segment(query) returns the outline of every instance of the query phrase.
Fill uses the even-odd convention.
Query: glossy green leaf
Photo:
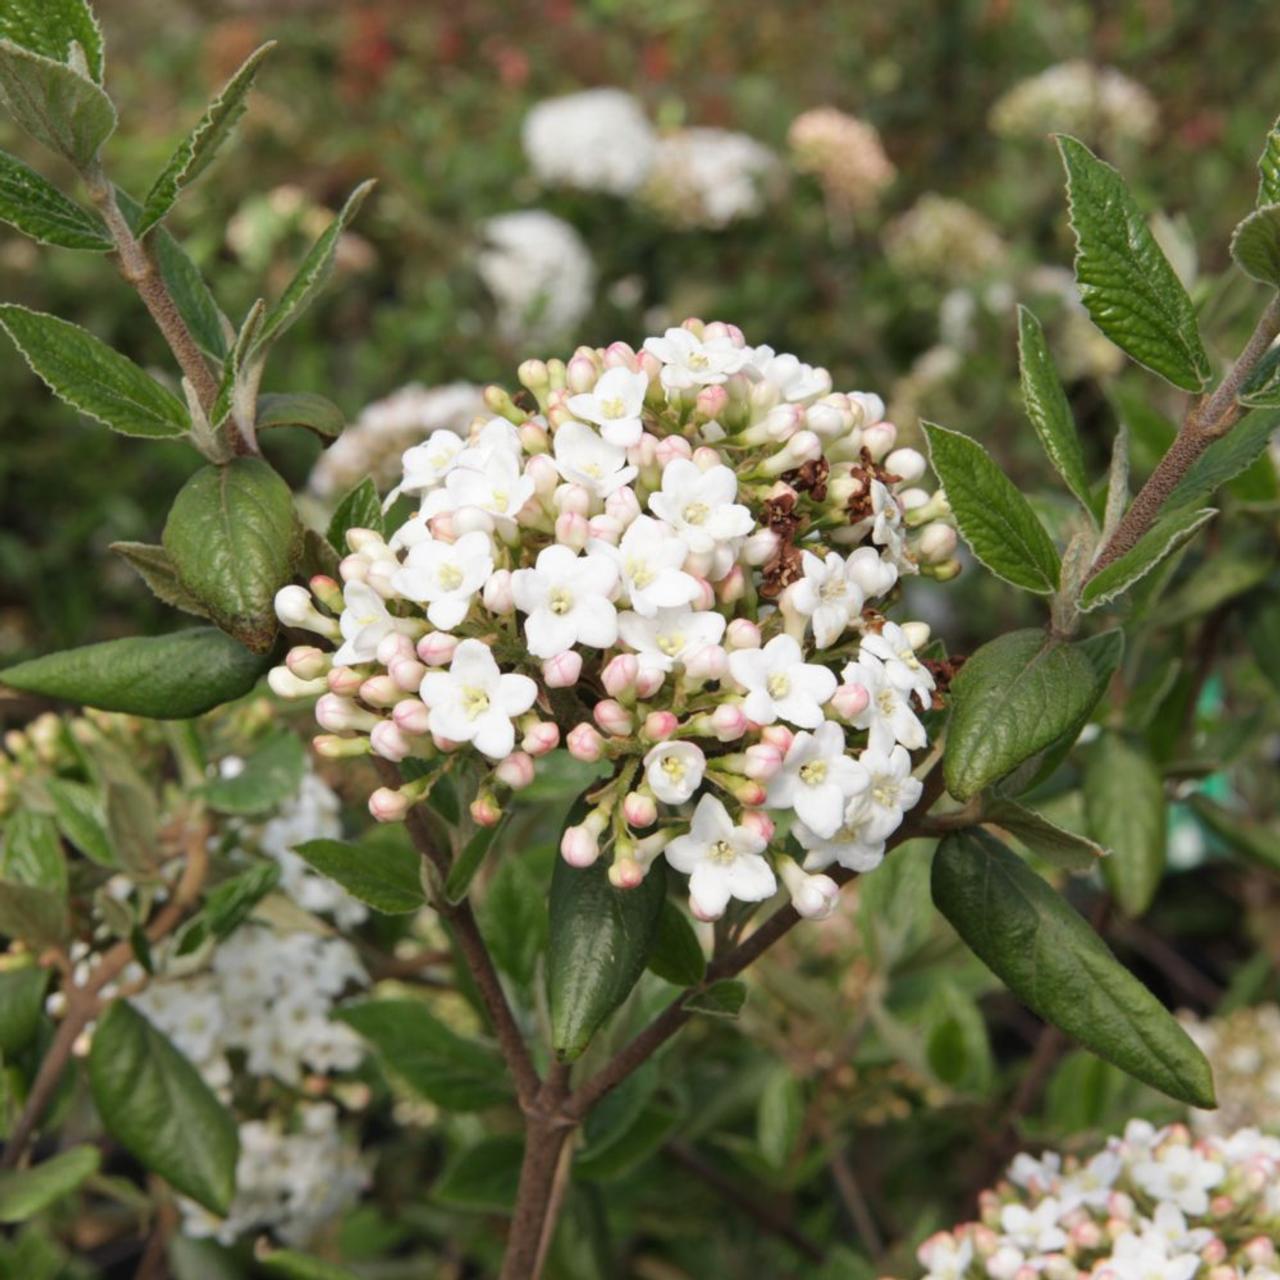
[[[1204,1109],[1216,1106],[1210,1065],[1177,1021],[1118,961],[1082,917],[1014,854],[993,838],[978,832],[950,834],[941,843],[934,858],[932,884],[934,902],[977,956],[1029,1007],[1105,1059],[1174,1098]]]
[[[100,148],[116,127],[116,112],[109,98],[97,83],[61,61],[44,56],[8,39],[0,39],[0,103],[27,133],[67,159],[78,171],[87,171],[95,161]]]
[[[106,782],[105,809],[108,835],[121,867],[135,876],[147,878],[158,868],[158,842],[159,812],[155,796],[146,783],[139,779],[111,779]]]
[[[289,581],[301,549],[301,536],[288,485],[270,465],[258,458],[240,457],[223,466],[205,466],[188,479],[172,505],[163,533],[163,542],[183,585],[207,609],[215,622],[256,654],[270,651],[278,629],[273,603],[277,591]]]
[[[67,198],[43,177],[9,154],[0,151],[0,218],[36,241],[47,245],[106,253],[113,247],[110,236],[100,218]]]
[[[1101,868],[1110,891],[1126,915],[1137,918],[1147,910],[1157,890],[1165,868],[1167,816],[1162,776],[1147,754],[1115,732],[1105,731],[1085,754],[1084,797],[1086,819],[1091,833],[1109,853]]]
[[[682,910],[669,898],[664,901],[656,934],[647,964],[649,971],[677,986],[686,987],[696,986],[703,980],[706,970],[706,962],[701,945],[689,921]]]
[[[282,729],[268,738],[244,759],[240,772],[207,782],[201,790],[207,804],[218,812],[240,816],[264,814],[272,810],[297,793],[307,765],[306,750],[297,734]]]
[[[511,1095],[505,1066],[499,1054],[473,1037],[462,1037],[435,1018],[421,1002],[410,1000],[368,1000],[342,1007],[334,1014],[372,1044],[384,1066],[417,1093],[449,1111],[478,1111],[505,1101]]]
[[[1018,309],[1019,325],[1019,353],[1022,394],[1026,411],[1046,453],[1061,477],[1086,510],[1091,513],[1090,486],[1084,463],[1083,454],[1073,415],[1039,321],[1025,306]]]
[[[239,1141],[235,1120],[184,1055],[126,1000],[115,1000],[97,1024],[88,1061],[89,1080],[98,1113],[108,1133],[147,1168],[165,1178],[175,1188],[218,1215],[226,1214],[234,1193]]]
[[[386,532],[379,495],[371,477],[366,477],[339,501],[328,526],[327,537],[330,544],[340,556],[345,556],[349,550],[346,541],[346,532],[352,528],[371,529],[378,533]]]
[[[1190,540],[1200,528],[1217,514],[1217,508],[1187,508],[1165,514],[1133,547],[1086,581],[1078,603],[1081,611],[1088,612],[1110,603],[1123,595],[1171,554]]]
[[[1075,272],[1082,299],[1098,329],[1135,360],[1184,390],[1199,393],[1209,381],[1211,366],[1198,332],[1193,303],[1150,231],[1147,222],[1120,174],[1072,136],[1057,136],[1067,176],[1070,219],[1077,245]]]
[[[232,638],[212,628],[195,628],[163,636],[124,638],[52,654],[0,670],[0,682],[19,690],[82,705],[158,719],[192,718],[248,692],[270,665],[268,656],[252,654]]]
[[[219,884],[207,893],[200,919],[205,929],[216,938],[227,938],[251,916],[255,908],[278,885],[281,874],[279,864],[274,861],[266,861],[251,867]]]
[[[1256,409],[1247,415],[1225,436],[1215,441],[1192,465],[1172,493],[1165,510],[1191,506],[1200,506],[1209,495],[1246,470],[1264,453],[1273,434],[1280,426],[1280,409]]]
[[[207,108],[193,130],[181,143],[153,185],[144,202],[144,210],[138,234],[143,235],[167,215],[182,191],[204,172],[228,138],[246,109],[246,98],[262,61],[274,46],[274,42],[261,46],[250,55]]]
[[[345,415],[336,405],[322,396],[310,393],[261,394],[257,402],[256,426],[259,431],[279,427],[301,427],[326,440],[335,439],[345,427]]]
[[[1272,203],[1260,207],[1239,223],[1232,234],[1229,251],[1237,265],[1255,280],[1272,285],[1280,285],[1280,204]]]
[[[73,56],[72,44],[78,46],[89,74],[95,82],[102,83],[104,66],[104,44],[101,29],[87,0],[5,0],[0,7],[0,37],[58,62],[69,63]]]
[[[26,1221],[73,1191],[100,1166],[100,1154],[97,1148],[87,1144],[74,1147],[25,1169],[0,1171],[0,1222],[10,1224]]]
[[[163,546],[134,542],[113,542],[108,549],[123,559],[143,580],[152,593],[164,603],[197,617],[208,618],[208,610],[182,585],[170,556]]]
[[[310,840],[293,847],[294,851],[319,873],[332,879],[365,904],[382,913],[401,914],[416,911],[424,905],[425,898],[421,880],[421,856],[392,828],[389,835],[373,833],[364,840],[353,843],[323,839]]]
[[[923,1013],[923,1061],[929,1072],[947,1088],[966,1093],[984,1094],[990,1087],[994,1071],[992,1054],[984,1016],[974,1000],[957,984],[944,977],[940,979]]]
[[[725,979],[713,983],[687,999],[684,1006],[687,1010],[712,1016],[733,1019],[739,1016],[747,995],[747,989],[744,983],[735,979]]]
[[[944,773],[950,793],[965,801],[1047,748],[1074,727],[1077,733],[1101,692],[1089,658],[1078,645],[1056,641],[1035,628],[1005,634],[981,647],[966,663],[951,686],[952,712],[945,746]]]
[[[191,428],[186,404],[132,362],[77,325],[9,303],[0,306],[0,322],[32,369],[53,392],[73,407],[123,434],[141,437],[162,438],[182,436]]]
[[[439,1204],[460,1209],[505,1215],[510,1213],[515,1201],[523,1152],[523,1142],[514,1137],[503,1136],[485,1139],[460,1153],[449,1161],[440,1179],[431,1189],[432,1200]]]
[[[1096,842],[1059,826],[1036,811],[1025,807],[1006,797],[992,797],[983,810],[982,824],[996,826],[1053,866],[1074,873],[1088,872],[1097,866],[1105,850]]]
[[[1020,588],[1047,595],[1057,589],[1060,565],[1056,548],[1026,499],[979,444],[963,434],[923,422],[933,467],[941,480],[961,535],[980,562],[998,577]]]
[[[7,1059],[24,1049],[35,1036],[43,1013],[45,992],[48,986],[49,970],[30,962],[29,958],[0,969],[0,1053]]]

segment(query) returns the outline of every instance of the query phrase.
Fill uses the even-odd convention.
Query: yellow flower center
[[[720,865],[727,865],[732,863],[737,855],[731,844],[724,840],[717,840],[708,847],[707,856],[710,861]]]
[[[638,557],[630,557],[626,563],[626,575],[635,587],[643,589],[652,584],[656,575],[646,562]]]
[[[828,764],[822,760],[814,760],[802,765],[799,771],[800,778],[807,786],[818,786],[825,782],[828,771]]]
[[[683,517],[687,524],[699,526],[706,522],[710,512],[708,505],[702,502],[692,502],[684,508]]]
[[[766,682],[766,689],[771,698],[778,699],[786,697],[790,690],[790,680],[785,674],[778,672],[770,675]]]
[[[660,636],[657,640],[657,646],[667,657],[675,657],[684,649],[684,638],[682,633],[673,634]]]
[[[690,355],[687,360],[687,364],[690,369],[703,370],[707,369],[710,364],[710,359],[704,352],[698,351]]]
[[[492,491],[492,502],[494,510],[499,513],[506,513],[509,503],[509,495],[508,491],[496,489]]]
[[[685,763],[676,755],[667,755],[661,759],[661,770],[673,781],[679,781],[684,778],[686,771]]]
[[[463,708],[469,719],[474,720],[488,711],[490,706],[490,700],[488,694],[484,689],[473,686],[465,686],[462,695]]]
[[[463,581],[463,575],[460,569],[454,564],[444,564],[438,572],[438,581],[443,589],[451,591],[460,587]]]
[[[894,713],[897,701],[895,692],[889,688],[878,693],[876,699],[877,705],[881,713],[887,717]]]
[[[562,617],[573,609],[573,598],[569,591],[562,587],[558,587],[551,590],[548,607],[552,613]]]
[[[602,416],[611,420],[619,419],[626,416],[626,405],[620,397],[600,401],[600,409]]]
[[[899,784],[894,780],[883,777],[877,777],[871,789],[871,796],[875,804],[885,808],[896,807],[899,793]]]

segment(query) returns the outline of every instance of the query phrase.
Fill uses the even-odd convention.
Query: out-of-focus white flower
[[[722,915],[731,898],[749,902],[761,901],[772,896],[777,887],[773,870],[761,854],[767,843],[754,829],[734,824],[722,802],[707,793],[700,800],[694,812],[689,833],[675,838],[665,846],[666,860],[677,870],[690,876],[690,903],[695,915],[704,920],[715,919]]]
[[[668,134],[659,139],[648,180],[640,195],[666,221],[677,227],[722,228],[740,219],[759,215],[765,208],[771,189],[777,186],[780,175],[778,159],[770,149],[747,135],[717,128],[693,127]]]
[[[523,122],[522,137],[525,153],[536,176],[545,183],[629,196],[643,184],[651,168],[657,139],[640,103],[631,95],[617,88],[597,88],[543,100],[530,109]]]
[[[832,107],[820,107],[805,112],[793,120],[788,131],[788,142],[796,168],[818,177],[829,200],[843,213],[874,208],[884,190],[894,179],[896,171],[885,151],[878,132],[873,125]]]
[[[980,278],[997,267],[1005,253],[1005,245],[995,227],[981,214],[961,201],[927,192],[906,212],[897,218],[884,230],[883,241],[888,261],[898,273],[910,277],[933,277],[945,282],[962,283]]]

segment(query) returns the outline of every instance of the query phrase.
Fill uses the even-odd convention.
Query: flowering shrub
[[[1280,1135],[1280,1008],[1272,1003],[1242,1008],[1210,1019],[1185,1018],[1189,1033],[1207,1056],[1219,1081],[1222,1100],[1219,1110],[1193,1112],[1191,1119],[1192,1128],[1199,1134],[1218,1137],[1235,1128],[1254,1128],[1273,1135]]]

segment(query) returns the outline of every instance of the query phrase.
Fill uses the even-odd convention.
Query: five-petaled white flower
[[[771,347],[764,345],[750,351],[748,367],[764,381],[775,387],[786,401],[793,403],[812,400],[828,394],[832,388],[831,375],[826,369],[809,365],[790,353],[776,354]]]
[[[667,329],[662,337],[649,337],[644,344],[644,349],[663,363],[659,379],[668,391],[723,383],[731,375],[743,369],[752,353],[746,348],[735,344],[729,336],[720,336],[704,342],[687,329],[676,327]]]
[[[773,638],[763,648],[736,650],[729,655],[730,672],[734,680],[748,692],[742,710],[757,725],[771,725],[780,719],[804,729],[814,729],[823,723],[822,705],[828,701],[838,686],[834,672],[820,665],[804,663],[800,644],[790,636],[782,635]]]
[[[637,473],[637,467],[627,464],[625,449],[600,437],[592,428],[581,422],[567,421],[556,430],[553,447],[556,466],[566,481],[580,485],[596,498],[602,500],[632,480]]]
[[[584,421],[598,425],[604,438],[609,444],[626,449],[639,442],[643,431],[641,414],[649,380],[648,375],[641,371],[634,372],[621,366],[604,371],[591,392],[574,395],[566,402],[569,411]]]
[[[859,762],[869,776],[869,786],[851,801],[846,814],[846,824],[858,829],[861,839],[868,843],[881,842],[900,826],[905,813],[917,803],[922,792],[922,783],[911,776],[911,760],[905,748],[895,745],[887,754],[869,749],[859,757]]]
[[[629,525],[616,548],[604,542],[592,541],[590,550],[613,556],[618,562],[623,589],[633,611],[650,618],[661,608],[677,608],[690,604],[700,594],[698,582],[681,568],[688,554],[687,544],[664,523],[649,516],[639,515]]]
[[[668,463],[662,473],[662,489],[649,497],[649,508],[684,539],[690,551],[697,554],[712,553],[719,544],[750,534],[755,522],[748,508],[734,501],[737,495],[737,476],[728,466],[716,465],[703,472],[691,459],[677,458]]]
[[[932,694],[935,684],[933,675],[917,656],[903,628],[894,622],[884,622],[879,633],[869,632],[862,639],[859,652],[872,654],[883,662],[886,676],[892,685],[909,698],[912,693],[916,695],[923,709],[928,710],[932,704]]]
[[[806,852],[803,868],[809,872],[822,871],[834,863],[853,871],[864,873],[875,869],[883,860],[885,852],[885,841],[867,839],[860,825],[846,823],[828,838],[820,836],[801,821],[793,823],[792,832]],[[856,805],[858,797],[850,801],[850,807]]]
[[[795,735],[779,771],[769,782],[766,803],[769,808],[792,808],[805,825],[822,838],[831,838],[841,826],[850,800],[864,792],[870,783],[867,769],[846,754],[844,732],[836,722],[824,721],[814,733],[802,732]]]
[[[502,759],[513,751],[515,739],[513,719],[529,710],[538,694],[535,682],[527,676],[501,672],[488,646],[477,639],[465,639],[458,645],[448,671],[430,671],[423,677],[420,694],[430,710],[428,725],[434,735],[456,742],[469,742],[490,759]]]
[[[690,831],[666,844],[665,855],[671,867],[690,876],[690,905],[695,915],[702,920],[712,920],[722,915],[731,898],[749,902],[762,901],[772,896],[777,887],[773,870],[762,854],[767,842],[754,828],[736,826],[721,801],[710,795],[703,795],[694,811]]]
[[[685,608],[659,609],[649,618],[628,610],[619,616],[619,632],[623,641],[638,655],[641,667],[669,672],[677,662],[683,662],[691,655],[707,646],[719,643],[726,629],[726,620],[722,614]]]
[[[533,568],[514,571],[511,584],[515,606],[526,615],[525,632],[530,654],[539,658],[552,658],[578,643],[605,650],[617,640],[618,622],[616,609],[609,597],[617,585],[618,571],[614,560],[596,553],[580,556],[566,546],[556,544],[542,549]]]
[[[343,593],[345,607],[338,620],[344,642],[333,656],[334,666],[350,666],[374,661],[379,643],[393,631],[411,631],[412,622],[398,619],[390,613],[384,600],[375,590],[363,582],[353,581],[346,583]]]
[[[1067,1244],[1068,1236],[1059,1224],[1064,1208],[1057,1199],[1051,1196],[1041,1201],[1034,1209],[1016,1203],[1004,1205],[1001,1211],[1000,1223],[1007,1242],[1022,1250],[1037,1253],[1049,1252],[1062,1249]]]
[[[391,578],[392,586],[409,600],[428,603],[427,616],[433,627],[447,631],[460,624],[468,613],[474,594],[481,589],[493,571],[492,545],[488,533],[475,531],[463,535],[452,543],[431,539],[418,542],[410,548],[403,565]]]
[[[669,805],[682,804],[691,798],[701,783],[704,776],[706,761],[702,750],[691,742],[663,742],[653,747],[644,757],[645,775],[648,785],[658,799]]]
[[[902,692],[890,679],[883,661],[870,652],[861,652],[858,661],[847,664],[843,672],[844,682],[862,685],[869,694],[868,705],[851,722],[856,728],[869,730],[868,745],[870,750],[886,755],[896,742],[912,751],[926,745],[926,734],[923,726],[911,708],[909,694]]]
[[[1155,1233],[1145,1232],[1140,1235],[1130,1232],[1125,1232],[1116,1238],[1109,1258],[1099,1273],[1115,1280],[1190,1280],[1201,1267],[1202,1260],[1196,1252],[1176,1252],[1169,1250],[1163,1239]]]
[[[427,440],[408,449],[402,455],[403,479],[391,490],[384,501],[383,509],[387,510],[400,494],[421,495],[435,488],[454,466],[465,448],[465,441],[452,431],[442,430],[433,433]]]
[[[534,481],[522,473],[518,455],[503,448],[466,449],[445,478],[444,484],[427,495],[422,506],[423,516],[428,517],[469,507],[476,507],[490,515],[500,530],[513,533],[517,514],[534,493]]]
[[[1185,1213],[1198,1216],[1208,1213],[1209,1191],[1222,1182],[1226,1171],[1221,1163],[1207,1158],[1189,1146],[1170,1146],[1156,1153],[1151,1159],[1139,1162],[1132,1167],[1131,1174],[1137,1186],[1154,1199],[1173,1203]]]
[[[801,615],[811,619],[815,642],[819,648],[828,648],[838,640],[853,619],[860,615],[864,601],[863,590],[854,577],[852,559],[848,562],[832,551],[824,560],[805,550],[802,554],[803,576],[787,588],[790,605]]]

